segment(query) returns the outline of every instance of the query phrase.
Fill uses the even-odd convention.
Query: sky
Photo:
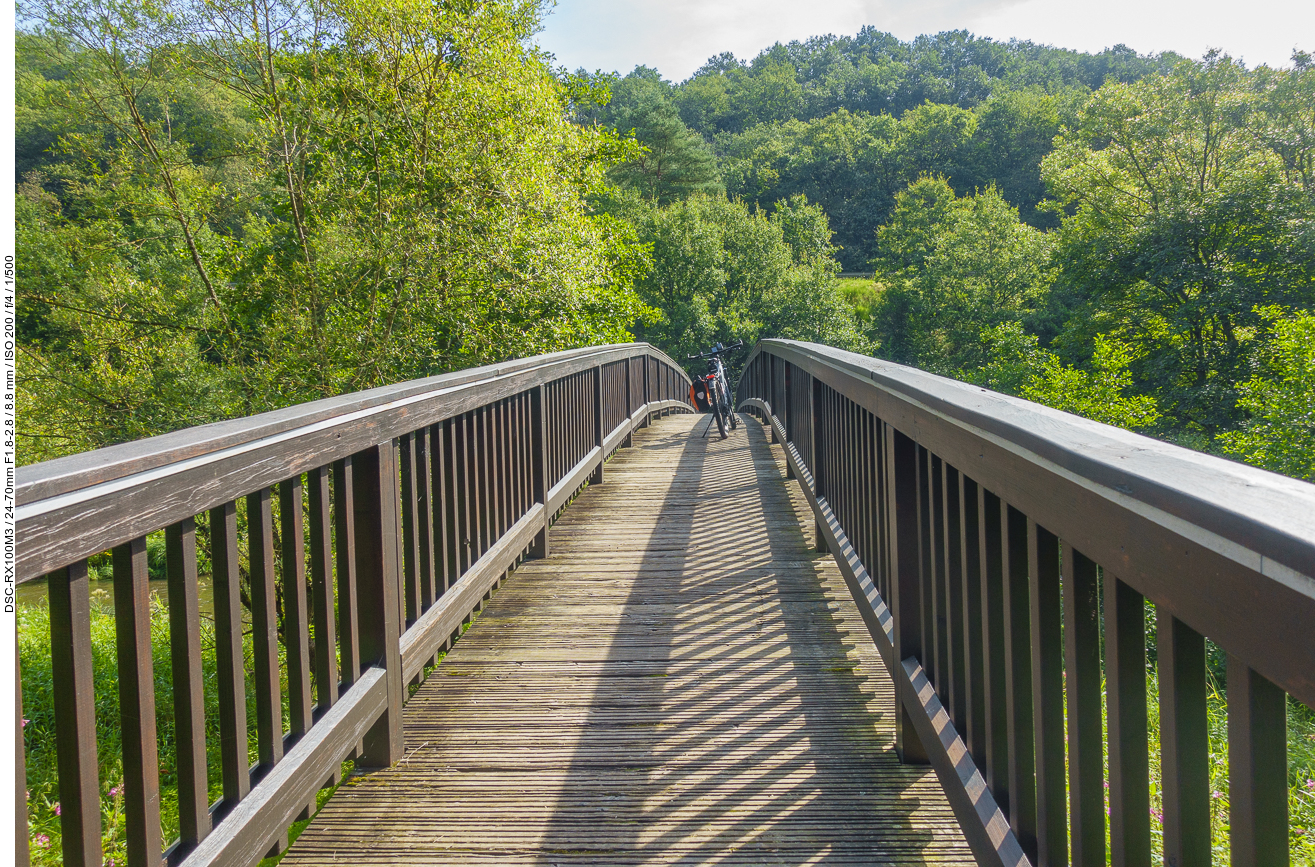
[[[568,68],[628,72],[639,64],[655,67],[670,81],[685,80],[710,57],[728,50],[744,61],[778,41],[789,42],[823,34],[852,35],[868,24],[907,40],[919,34],[961,29],[1003,41],[1013,37],[1092,53],[1122,42],[1143,54],[1170,50],[1196,58],[1217,47],[1250,65],[1288,65],[1293,48],[1315,52],[1315,0],[558,0],[536,40]]]

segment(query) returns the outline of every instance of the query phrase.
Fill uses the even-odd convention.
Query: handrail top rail
[[[1212,455],[1202,453],[981,387],[899,364],[814,343],[767,338],[756,345],[745,365],[765,349],[801,365],[818,362],[915,403],[953,424],[970,427],[1016,451],[1026,452],[1079,478],[1105,498],[1128,507],[1149,506],[1250,551],[1250,568],[1315,599],[1315,485]],[[918,430],[904,432],[917,440]]]
[[[656,347],[646,343],[634,342],[578,348],[491,364],[330,397],[239,418],[218,421],[20,467],[16,479],[16,502],[19,507],[188,459],[196,458],[365,410],[385,410],[400,400],[421,397],[429,393],[481,385],[512,375],[553,368],[567,362],[588,362],[588,366],[644,355],[653,356],[679,370],[681,366]]]

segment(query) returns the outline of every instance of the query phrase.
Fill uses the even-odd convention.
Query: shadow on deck
[[[785,480],[783,455],[751,420],[724,441],[702,437],[706,418],[679,414],[636,432],[633,445],[607,464],[605,484],[588,488],[552,529],[552,556],[523,564],[404,709],[406,757],[395,767],[350,780],[325,806],[289,852],[284,864],[649,864],[975,863],[931,768],[900,765],[893,747],[894,689],[831,556],[815,554],[805,537],[813,518],[796,483]]]

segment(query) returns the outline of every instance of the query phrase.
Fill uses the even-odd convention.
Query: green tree
[[[1020,221],[1017,209],[1010,206],[994,187],[959,199],[944,178],[923,176],[898,195],[890,221],[877,232],[880,254],[872,263],[886,287],[874,318],[874,336],[884,357],[949,375],[984,364],[987,348],[980,337],[985,330],[1010,321],[1021,322],[1041,305],[1053,276],[1048,266],[1050,243],[1046,235]]]
[[[620,186],[634,189],[662,205],[698,192],[716,193],[722,191],[720,172],[715,157],[705,141],[682,121],[671,97],[671,86],[653,69],[641,66],[612,84],[606,104],[593,103],[577,110],[577,117],[606,124],[623,136],[632,136],[641,147],[629,159],[611,169],[610,178]]]
[[[1084,355],[1094,333],[1110,333],[1137,349],[1134,376],[1159,402],[1174,429],[1212,435],[1236,422],[1236,383],[1245,378],[1248,353],[1240,336],[1260,323],[1253,309],[1259,304],[1283,303],[1305,308],[1315,303],[1314,200],[1304,187],[1298,167],[1309,157],[1311,141],[1275,131],[1297,132],[1299,115],[1257,112],[1256,78],[1226,56],[1211,53],[1201,62],[1180,62],[1170,75],[1143,78],[1135,84],[1108,83],[1095,94],[1043,164],[1043,175],[1059,205],[1066,209],[1057,256],[1073,303],[1061,348]],[[1296,68],[1282,75],[1269,72],[1261,80],[1305,81],[1313,72]],[[1291,146],[1285,152],[1264,144],[1276,136]]]
[[[1097,421],[1131,430],[1142,430],[1155,428],[1160,416],[1154,397],[1135,393],[1129,367],[1133,357],[1130,347],[1100,335],[1095,340],[1095,351],[1086,368],[1066,366],[1056,355],[1038,347],[1036,335],[1026,334],[1020,322],[1007,322],[983,331],[982,338],[987,347],[988,359],[982,367],[960,373],[961,378]]]
[[[36,5],[21,57],[20,123],[29,169],[20,193],[19,262],[27,276],[20,294],[20,453],[24,461],[502,358],[629,339],[629,325],[645,310],[632,286],[646,259],[632,227],[592,208],[590,200],[607,187],[606,172],[627,149],[608,129],[572,124],[567,112],[573,93],[528,41],[539,21],[539,2],[510,0],[474,5],[259,0],[254,6],[207,2],[162,7],[134,0],[64,0]]]
[[[830,253],[830,234],[823,211],[801,197],[779,204],[774,214],[722,197],[697,195],[659,209],[632,202],[627,215],[639,226],[639,237],[652,246],[652,268],[638,284],[642,299],[659,313],[655,319],[637,326],[637,333],[679,358],[706,348],[710,343],[742,340],[748,345],[763,337],[788,337],[861,350],[864,344],[835,281],[836,264]]]
[[[1224,452],[1256,466],[1309,481],[1315,481],[1315,314],[1308,312],[1287,312],[1275,305],[1257,311],[1273,334],[1272,341],[1262,344],[1260,363],[1263,370],[1240,384],[1238,406],[1248,417],[1241,429],[1218,434],[1218,441]]]

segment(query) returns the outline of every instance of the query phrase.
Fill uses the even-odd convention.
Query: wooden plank
[[[365,735],[358,763],[363,767],[387,767],[401,758],[402,744],[401,709],[403,694],[398,636],[401,613],[397,593],[400,565],[397,561],[398,509],[397,475],[393,444],[389,442],[353,455],[358,597],[360,616],[360,651],[363,665],[384,668],[387,699],[386,709]]]
[[[1229,656],[1228,667],[1229,816],[1230,863],[1260,867],[1286,867],[1289,861],[1287,730],[1287,699],[1282,691],[1249,668],[1235,657]]]
[[[166,533],[166,564],[168,591],[172,680],[174,701],[175,755],[179,809],[179,853],[187,852],[209,833],[210,827],[205,729],[204,686],[200,640],[201,631],[199,610],[195,523],[192,518],[169,527]]]
[[[1102,705],[1102,672],[1100,642],[1100,587],[1097,566],[1066,543],[1061,543],[1063,589],[1065,686],[1066,691],[1070,821],[1073,864],[1077,867],[1106,867],[1105,790]]]
[[[1202,636],[1170,614],[1160,610],[1157,621],[1157,654],[1160,709],[1161,765],[1164,848],[1165,864],[1184,865],[1209,865],[1211,860],[1209,748],[1206,708],[1205,642]]]
[[[1110,854],[1112,867],[1139,867],[1151,863],[1151,848],[1146,667],[1145,608],[1143,597],[1106,569],[1103,574],[1104,592],[1105,664],[1109,757]]]
[[[354,683],[362,670],[359,642],[359,603],[357,591],[357,568],[355,510],[355,476],[353,458],[349,457],[332,464],[334,505],[336,576],[336,590],[338,606],[338,632],[340,644],[341,684],[344,689]]]
[[[1032,685],[1036,758],[1037,824],[1037,850],[1040,863],[1062,867],[1068,863],[1067,788],[1065,771],[1063,651],[1061,585],[1058,538],[1029,518],[1027,524],[1027,536],[1032,662]]]
[[[258,774],[267,774],[283,755],[282,691],[280,682],[276,590],[273,556],[273,527],[271,493],[267,487],[247,496],[247,515],[252,617],[252,634],[256,691],[257,732],[259,763]]]
[[[975,863],[931,768],[902,765],[894,752],[893,686],[834,559],[812,557],[805,534],[815,520],[797,485],[784,486],[783,463],[758,425],[746,426],[726,441],[698,437],[699,416],[673,416],[639,430],[608,465],[607,484],[588,487],[558,521],[552,556],[523,562],[404,709],[406,744],[402,762],[343,786],[285,856],[288,867],[339,860],[370,864],[683,863]],[[630,530],[629,543],[598,572],[589,532],[618,511],[627,516],[611,526]],[[691,547],[689,539],[717,531],[721,544]]]
[[[338,655],[333,572],[333,528],[331,510],[330,467],[320,467],[307,474],[309,501],[311,555],[311,604],[315,643],[314,661],[317,707],[317,713],[321,715],[335,704],[338,696]]]
[[[306,575],[305,541],[303,511],[304,506],[302,481],[300,475],[279,484],[282,563],[281,573],[283,596],[283,631],[289,694],[289,733],[295,737],[303,736],[312,724],[312,708],[311,661],[309,643],[310,623]]]
[[[160,812],[159,764],[156,730],[156,713],[150,625],[150,597],[145,538],[138,538],[115,548],[112,553],[117,664],[119,691],[127,862],[130,867],[158,867],[163,851]]]
[[[53,692],[63,862],[68,865],[101,865],[101,820],[90,621],[90,606],[87,564],[83,561],[52,573],[48,579],[51,633]],[[18,836],[25,841],[29,834],[26,823]],[[25,790],[25,779],[19,779],[20,792]]]
[[[243,638],[243,625],[235,502],[230,502],[209,511],[212,571],[212,587],[216,635],[216,663],[220,732],[220,755],[224,797],[223,808],[230,811],[249,791],[248,733]]]

